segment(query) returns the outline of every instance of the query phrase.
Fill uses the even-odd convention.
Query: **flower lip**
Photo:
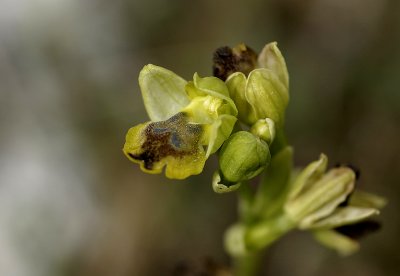
[[[185,120],[185,115],[181,112],[172,117],[166,121],[154,122],[147,125],[144,130],[143,133],[145,140],[141,146],[141,151],[138,153],[129,152],[129,149],[126,150],[126,154],[135,161],[144,162],[143,167],[147,170],[153,170],[154,164],[169,156],[177,158],[182,158],[183,156],[196,154],[198,150],[198,146],[202,131],[202,126],[194,124],[187,124]]]

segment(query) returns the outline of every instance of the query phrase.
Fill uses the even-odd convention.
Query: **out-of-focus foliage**
[[[361,251],[350,258],[343,259],[310,241],[310,237],[302,233],[293,233],[272,248],[265,261],[265,272],[271,275],[399,275],[400,261],[398,250],[400,226],[399,216],[400,116],[400,2],[393,0],[328,0],[312,1],[288,0],[210,1],[177,1],[34,0],[3,0],[0,12],[0,254],[0,275],[167,275],[185,266],[188,260],[210,256],[217,262],[227,264],[228,259],[223,250],[221,237],[225,228],[236,219],[235,195],[219,195],[212,192],[210,180],[216,167],[212,160],[205,165],[207,173],[179,182],[168,180],[162,176],[146,175],[124,157],[121,150],[126,131],[130,126],[147,120],[136,78],[143,65],[150,63],[161,65],[189,80],[196,71],[202,76],[210,75],[212,52],[219,46],[245,43],[258,52],[266,41],[278,41],[290,70],[291,97],[285,127],[296,152],[296,164],[304,166],[324,151],[332,161],[352,163],[361,169],[360,187],[387,197],[389,204],[380,218],[384,225],[380,232],[365,239]]]

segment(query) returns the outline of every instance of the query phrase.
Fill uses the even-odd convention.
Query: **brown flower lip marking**
[[[166,121],[154,122],[149,124],[145,129],[142,135],[145,135],[145,141],[141,147],[141,153],[138,154],[128,153],[129,156],[134,159],[139,161],[143,161],[145,169],[152,170],[155,162],[156,163],[168,156],[172,156],[177,158],[181,158],[186,155],[194,155],[198,150],[198,144],[200,139],[202,127],[201,125],[191,124],[187,123],[184,112],[183,114],[182,112],[175,115]]]

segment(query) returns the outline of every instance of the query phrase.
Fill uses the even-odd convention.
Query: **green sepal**
[[[306,227],[306,229],[329,229],[338,227],[349,224],[353,224],[368,218],[375,215],[379,215],[379,210],[372,208],[364,208],[358,207],[348,206],[346,207],[339,207],[331,214],[327,217],[321,219],[317,221]]]
[[[328,162],[328,158],[325,154],[321,154],[319,160],[315,161],[311,163],[304,169],[298,174],[294,182],[292,183],[289,194],[288,199],[291,200],[295,199],[301,192],[306,190],[313,184],[322,177],[326,170]]]
[[[190,99],[185,91],[186,81],[171,71],[155,65],[147,64],[141,71],[139,75],[139,85],[141,90],[144,103],[147,112],[152,122],[153,121],[161,121],[166,120],[181,111],[185,106],[189,104]]]
[[[262,69],[254,69],[249,75],[247,81],[245,95],[247,100],[252,107],[256,119],[270,118],[275,122],[278,127],[283,127],[285,112],[289,99],[289,95],[287,87],[285,87],[274,72],[268,69]],[[252,125],[257,121],[253,121]]]
[[[346,167],[341,167],[339,168],[331,169],[317,181],[310,185],[310,187],[306,190],[301,192],[295,199],[287,201],[285,205],[285,211],[294,221],[298,221],[301,228],[305,228],[314,222],[322,218],[327,216],[333,212],[339,204],[345,200],[347,196],[351,193],[354,187],[355,175],[351,169]]]
[[[284,85],[289,89],[289,78],[286,63],[284,58],[277,46],[277,42],[272,42],[264,46],[258,57],[258,65],[262,68],[266,68],[272,70],[279,78]]]
[[[387,200],[384,198],[380,196],[370,193],[364,191],[356,190],[355,190],[351,196],[350,199],[349,204],[352,206],[381,209],[387,204]]]
[[[247,79],[245,75],[241,72],[236,72],[229,76],[230,77],[226,80],[226,84],[229,90],[230,96],[234,102],[238,110],[238,116],[239,120],[248,125],[254,124],[257,120],[256,116],[252,107],[249,103],[246,97],[246,87]]]
[[[224,115],[219,116],[211,125],[207,125],[204,129],[207,134],[208,132],[208,139],[206,155],[207,158],[212,154],[216,152],[228,138],[230,136],[236,122],[237,118],[231,115]]]
[[[352,239],[333,230],[317,230],[313,232],[314,238],[320,243],[325,246],[334,250],[339,254],[343,256],[347,256],[352,254],[359,250],[359,243]]]
[[[234,101],[239,111],[239,119],[244,123],[251,126],[261,119],[269,118],[280,127],[284,124],[284,115],[289,99],[288,88],[282,83],[278,77],[272,70],[263,68],[252,70],[247,78],[246,78],[244,74],[239,72],[232,74],[226,81],[231,97]]]

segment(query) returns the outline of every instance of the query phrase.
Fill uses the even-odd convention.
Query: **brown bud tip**
[[[228,77],[230,75],[235,72],[241,72],[247,75],[257,66],[257,55],[254,50],[244,44],[240,44],[235,47],[231,48],[227,46],[221,47],[216,50],[213,55],[213,75],[225,81]]]

